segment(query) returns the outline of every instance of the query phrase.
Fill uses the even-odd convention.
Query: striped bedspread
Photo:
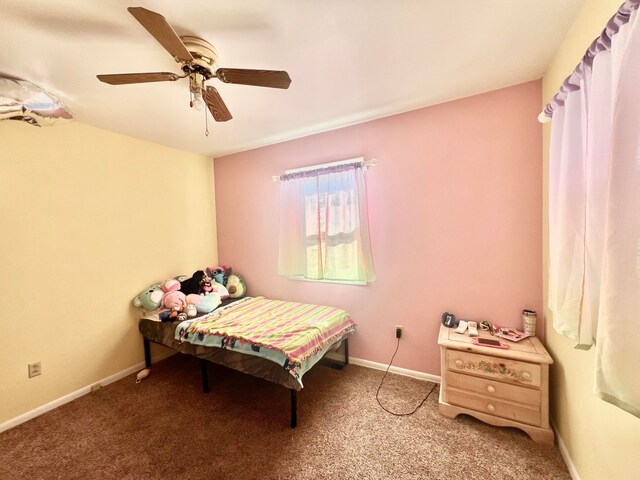
[[[345,335],[354,331],[356,326],[346,311],[333,307],[268,299],[263,297],[254,297],[241,300],[204,318],[181,323],[176,330],[176,338],[193,343],[238,350],[268,358],[276,362],[278,357],[283,359],[282,365],[298,378],[305,372],[299,370],[311,357],[325,349]],[[304,370],[311,367],[314,362]]]

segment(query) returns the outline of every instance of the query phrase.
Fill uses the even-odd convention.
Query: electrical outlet
[[[41,375],[42,371],[41,362],[35,362],[37,363],[28,364],[28,374],[29,378],[30,378]]]
[[[402,332],[403,326],[399,325],[395,325],[395,338],[401,338],[402,334]]]

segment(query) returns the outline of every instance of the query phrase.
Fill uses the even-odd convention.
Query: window
[[[359,160],[310,170],[305,169],[286,174],[281,177],[278,274],[294,278],[351,283],[367,283],[375,280],[370,245],[363,161]]]

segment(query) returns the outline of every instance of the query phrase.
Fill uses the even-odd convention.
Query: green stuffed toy
[[[154,284],[149,287],[136,296],[133,301],[134,306],[141,308],[149,312],[155,310],[160,307],[164,294],[164,292],[159,284]]]
[[[247,287],[245,282],[239,275],[231,273],[227,279],[226,287],[229,293],[229,298],[241,298],[245,296],[247,292]]]
[[[166,281],[161,284],[156,282],[144,290],[134,298],[133,302],[134,306],[141,308],[149,312],[153,311],[161,307],[166,291],[163,287],[167,282],[174,281],[180,282],[188,277],[182,275]]]

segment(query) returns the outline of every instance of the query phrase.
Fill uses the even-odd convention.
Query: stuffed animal
[[[197,309],[196,305],[187,303],[185,310],[186,315],[188,318],[192,318],[196,316],[197,314]]]
[[[220,295],[214,292],[207,295],[191,294],[186,297],[187,306],[191,305],[195,306],[198,313],[209,313],[215,309],[221,302]]]
[[[166,280],[160,284],[161,287],[164,292],[176,291],[181,289],[180,288],[181,282],[176,278],[173,278]]]
[[[187,303],[185,294],[179,290],[181,285],[181,282],[174,278],[167,280],[160,285],[164,295],[162,299],[162,304],[165,308],[172,309],[179,306],[183,308]]]
[[[171,309],[177,306],[184,307],[187,303],[185,294],[179,291],[173,291],[165,294],[163,298],[163,306],[166,308]]]
[[[226,284],[228,277],[232,272],[231,268],[223,265],[215,267],[207,267],[206,270],[208,276],[214,279],[216,283],[223,285],[227,285]]]
[[[208,268],[207,271],[209,276],[213,278],[215,282],[220,283],[218,284],[223,284],[224,280],[224,273],[222,269],[218,267],[216,267],[216,268],[212,270]]]
[[[187,314],[183,311],[183,307],[177,306],[172,309],[167,310],[163,310],[158,313],[158,317],[161,322],[170,322],[182,319],[187,320]]]
[[[158,317],[162,322],[175,320],[182,321],[197,316],[198,311],[199,311],[195,303],[188,303],[190,299],[189,297],[194,297],[197,299],[204,298],[199,295],[193,294],[187,298],[185,305],[178,303],[174,305],[169,309],[165,310],[159,312]],[[207,311],[214,310],[212,309]]]
[[[206,295],[210,293],[214,290],[212,286],[212,279],[205,273],[200,281],[199,291],[200,295]]]
[[[225,286],[216,282],[215,281],[212,285],[213,291],[212,293],[216,293],[220,296],[221,300],[224,300],[229,297],[229,293]]]
[[[241,298],[245,296],[247,292],[247,287],[245,282],[238,274],[232,274],[228,277],[226,287],[229,293],[229,298]]]
[[[164,294],[164,292],[159,284],[154,284],[149,287],[136,296],[133,301],[134,306],[141,308],[147,311],[151,311],[155,310],[161,306],[162,301]]]
[[[143,379],[149,376],[151,372],[151,370],[147,368],[145,368],[137,374],[136,381],[136,383],[140,383]]]
[[[172,307],[170,312],[168,316],[168,320],[171,321],[175,320],[182,321],[186,320],[187,318],[187,314],[184,310],[186,306],[178,305],[174,305],[176,306]]]
[[[180,281],[186,278],[185,276],[179,276],[160,283],[154,283],[134,298],[133,302],[134,306],[141,308],[148,312],[156,310],[162,306],[164,297],[167,293],[176,289],[176,285],[180,286]]]
[[[193,273],[192,278],[188,278],[180,282],[179,290],[186,295],[195,294],[200,294],[200,284],[205,274],[203,270],[199,270]]]
[[[168,309],[159,313],[161,321],[171,321],[184,317],[185,319],[194,317],[199,313],[209,313],[219,306],[221,301],[229,297],[229,293],[223,285],[216,282],[211,282],[211,277],[200,270],[195,272],[192,277],[180,276],[169,279],[159,284],[153,284],[138,295],[133,299],[134,306],[150,312],[163,308]]]

